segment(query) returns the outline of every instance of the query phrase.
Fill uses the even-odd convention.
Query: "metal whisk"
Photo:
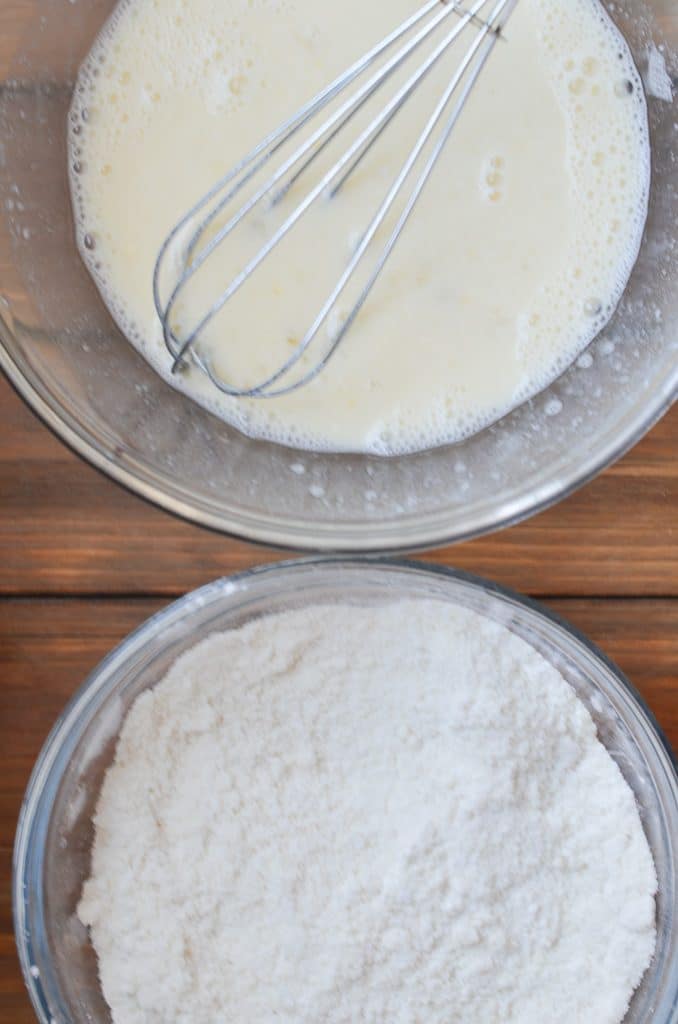
[[[273,397],[294,391],[320,374],[354,322],[387,261],[452,132],[476,82],[518,0],[429,0],[266,138],[228,172],[175,225],[161,246],[154,269],[153,286],[155,304],[175,372],[191,358],[223,393],[238,397]],[[197,343],[208,325],[321,195],[335,197],[393,119],[465,29],[474,35],[396,177],[329,296],[290,356],[268,377],[252,386],[240,387],[221,378]],[[375,93],[395,74],[438,29],[445,33],[410,75],[292,210],[184,337],[171,326],[178,302],[191,279],[231,233],[260,204],[277,204]],[[364,260],[380,227],[418,169],[418,173],[387,241],[379,251],[355,302],[310,369],[291,374],[326,322],[360,263]],[[228,209],[248,183],[277,156],[278,161],[269,177],[231,214]],[[161,297],[161,282],[172,275],[170,255],[180,245],[181,258],[165,301]],[[310,132],[289,156],[282,154],[285,144],[305,127]],[[318,118],[334,100],[339,102],[335,109]],[[218,217],[227,221],[215,231]],[[344,100],[341,95],[355,84]]]

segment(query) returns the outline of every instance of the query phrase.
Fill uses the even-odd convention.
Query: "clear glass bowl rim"
[[[151,475],[127,467],[57,401],[25,362],[16,360],[3,339],[3,325],[0,319],[0,367],[17,393],[45,425],[74,452],[95,468],[133,494],[180,518],[222,534],[272,548],[327,553],[407,554],[464,542],[517,525],[559,503],[587,484],[630,451],[672,407],[678,399],[678,362],[674,373],[665,379],[662,387],[650,392],[646,405],[638,409],[625,430],[598,451],[589,454],[569,474],[544,482],[537,488],[486,512],[485,516],[461,529],[443,525],[444,513],[438,512],[415,522],[372,524],[369,531],[346,524],[329,528],[326,524],[294,523],[252,514],[218,514],[182,498],[180,492],[156,484]]]
[[[39,754],[29,780],[19,815],[13,854],[12,900],[15,935],[20,964],[33,1008],[40,1024],[54,1024],[40,979],[32,971],[31,941],[27,938],[27,911],[30,900],[26,879],[30,871],[29,860],[36,830],[44,842],[58,784],[70,755],[69,742],[90,705],[106,688],[117,668],[145,646],[146,641],[192,612],[254,578],[275,576],[288,578],[292,589],[296,577],[309,570],[383,570],[406,573],[421,579],[440,578],[464,586],[526,612],[561,636],[606,672],[618,691],[628,699],[658,745],[663,770],[669,782],[672,814],[678,816],[678,760],[650,708],[620,668],[588,637],[562,617],[536,600],[472,573],[426,562],[371,556],[349,558],[330,556],[311,556],[255,567],[214,581],[187,593],[148,618],[131,632],[96,665],[66,704],[47,737]],[[678,959],[669,965],[673,979],[671,1007],[667,1017],[657,1020],[657,1024],[678,1024],[678,963]],[[49,782],[52,789],[45,804],[45,789]]]

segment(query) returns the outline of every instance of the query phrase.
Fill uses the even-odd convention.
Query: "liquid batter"
[[[150,286],[161,241],[188,208],[259,140],[419,6],[414,0],[343,0],[339,5],[293,0],[122,0],[81,68],[69,121],[71,180],[80,251],[114,317],[135,347],[175,386],[249,434],[305,448],[397,454],[455,441],[480,429],[549,384],[586,346],[609,318],[623,290],[638,252],[647,209],[650,167],[647,115],[642,86],[627,46],[597,0],[520,0],[382,276],[326,370],[295,394],[273,399],[233,399],[221,393],[195,365],[173,376]],[[239,385],[252,385],[277,368],[313,321],[473,36],[471,27],[381,139],[336,200],[322,199],[200,337],[200,346],[222,376]],[[203,267],[177,310],[178,327],[188,332],[271,231],[265,213],[249,222]],[[338,307],[304,368],[311,365],[351,304]],[[306,180],[285,202],[296,202],[312,183]]]

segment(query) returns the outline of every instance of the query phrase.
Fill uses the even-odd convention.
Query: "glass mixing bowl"
[[[588,352],[547,391],[488,429],[459,445],[394,459],[349,455],[308,454],[248,439],[174,391],[158,377],[124,339],[107,312],[76,251],[67,180],[65,124],[76,70],[113,5],[113,0],[14,0],[4,18],[0,59],[0,362],[17,388],[43,420],[80,454],[135,492],[195,522],[258,541],[295,548],[343,551],[413,549],[464,539],[508,525],[546,507],[582,484],[635,443],[668,407],[678,387],[678,164],[675,160],[678,109],[665,74],[678,73],[678,21],[673,0],[618,0],[606,4],[630,43],[648,87],[654,158],[651,210],[642,251],[626,295],[614,319]]]
[[[139,692],[157,683],[181,653],[212,632],[236,628],[253,617],[326,603],[363,605],[390,602],[400,598],[432,598],[465,606],[497,621],[527,641],[561,672],[585,703],[596,722],[600,737],[634,791],[659,878],[657,952],[632,1003],[624,1024],[676,1024],[678,1020],[678,780],[670,752],[648,709],[618,670],[580,634],[533,602],[466,574],[412,564],[373,560],[328,559],[282,563],[216,582],[190,594],[148,620],[98,666],[66,708],[46,742],[31,777],[20,818],[15,849],[13,897],[18,950],[27,984],[40,1024],[97,1024],[111,1020],[98,984],[95,954],[74,911],[89,868],[93,813],[104,773],[111,761],[123,718]]]

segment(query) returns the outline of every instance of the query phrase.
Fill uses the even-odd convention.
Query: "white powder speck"
[[[599,740],[588,712],[555,668],[508,630],[471,612],[436,602],[418,601],[379,607],[317,607],[259,619],[233,632],[212,636],[181,657],[155,689],[141,694],[128,715],[98,803],[92,867],[77,913],[91,928],[104,993],[116,1024],[213,1024],[222,1020],[255,1024],[567,1024],[618,1024],[653,952],[655,871],[632,792]]]
[[[647,68],[644,76],[644,82],[649,95],[661,100],[671,103],[673,99],[673,84],[667,69],[665,60],[661,53],[653,43],[648,49],[647,60]]]

